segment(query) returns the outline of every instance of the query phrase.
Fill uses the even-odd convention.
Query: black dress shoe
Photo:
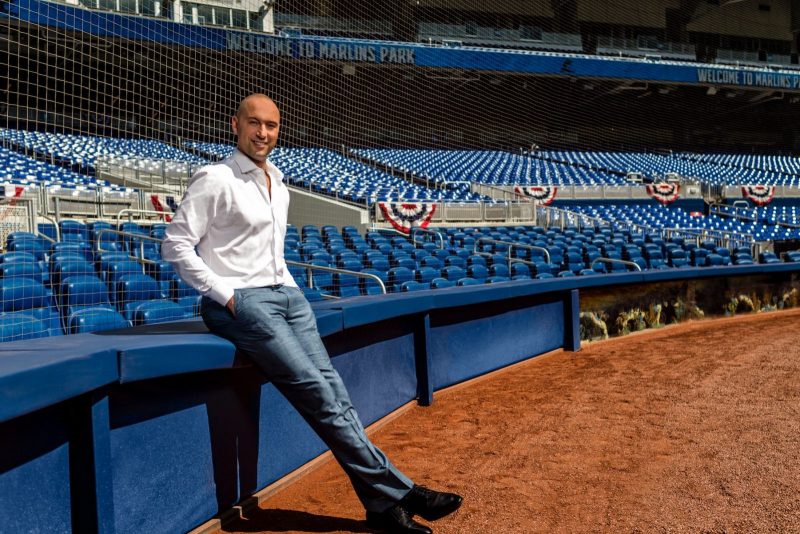
[[[412,515],[420,515],[425,519],[431,521],[441,518],[453,512],[459,508],[462,502],[462,497],[457,494],[433,491],[423,486],[415,485],[412,489],[400,502],[401,506]]]
[[[432,534],[432,530],[426,526],[419,523],[413,520],[411,515],[399,504],[384,512],[373,512],[367,511],[366,517],[368,526],[372,528],[382,530],[392,534]]]

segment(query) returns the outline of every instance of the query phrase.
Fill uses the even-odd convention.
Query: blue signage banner
[[[104,36],[171,45],[247,52],[298,60],[315,60],[357,63],[412,65],[423,68],[456,69],[597,78],[774,89],[788,91],[800,91],[800,73],[776,72],[764,69],[732,67],[713,65],[593,56],[479,48],[444,47],[421,44],[334,38],[275,36],[257,33],[171,22],[166,20],[98,11],[42,0],[11,0],[0,15],[29,23]]]

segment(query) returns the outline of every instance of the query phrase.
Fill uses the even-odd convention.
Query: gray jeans
[[[355,491],[367,511],[384,512],[405,496],[413,485],[412,481],[397,469],[367,437],[339,374],[333,367],[317,330],[315,316],[301,290],[286,285],[235,290],[235,317],[223,306],[208,298],[202,299],[202,318],[212,332],[231,341],[240,353],[251,359],[303,417],[330,449],[350,479]]]

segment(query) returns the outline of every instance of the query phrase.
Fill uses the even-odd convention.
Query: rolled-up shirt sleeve
[[[193,176],[182,201],[166,231],[161,249],[163,258],[171,263],[181,278],[200,293],[223,305],[227,303],[234,294],[233,288],[228,284],[209,267],[198,254],[195,248],[207,234],[210,224],[220,214],[221,206],[227,197],[224,185],[214,174],[202,169]]]

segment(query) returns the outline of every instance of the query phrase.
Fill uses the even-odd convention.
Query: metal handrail
[[[490,238],[480,237],[475,242],[473,252],[478,254],[482,254],[482,252],[478,250],[478,244],[482,242],[509,245],[508,260],[508,266],[510,270],[514,259],[511,253],[514,247],[532,250],[539,250],[544,252],[546,263],[550,264],[550,253],[546,248],[537,246],[513,242],[497,240]]]
[[[171,216],[172,214],[164,212],[152,210],[132,209],[124,209],[119,211],[116,216],[117,222],[118,227],[124,214],[128,216],[128,221],[131,222],[132,220],[131,215],[136,213],[148,215],[154,215],[160,218],[163,218],[164,222],[166,222],[166,218]]]
[[[411,237],[412,241],[416,246],[417,242],[415,237],[415,233],[425,233],[434,235],[439,238],[441,244],[440,249],[445,249],[445,239],[441,232],[436,231],[428,228],[416,227],[412,227],[411,232]]]
[[[56,234],[56,239],[53,239],[48,236],[37,231],[37,235],[44,238],[52,243],[55,243],[61,241],[61,234],[60,227],[56,219],[45,214],[41,214],[40,217],[47,220],[53,222]]]
[[[99,252],[118,252],[116,251],[102,249],[102,239],[99,237],[107,233],[140,240],[138,244],[140,255],[139,257],[129,254],[130,257],[143,264],[153,264],[157,263],[156,261],[147,259],[144,256],[144,240],[154,241],[161,244],[164,240],[160,238],[155,238],[147,235],[110,229],[101,229],[96,232],[97,250]]]
[[[312,270],[318,270],[328,272],[351,275],[356,277],[373,279],[378,282],[383,294],[387,293],[386,287],[382,279],[376,275],[362,272],[311,264],[289,260],[285,260],[287,265],[302,267],[307,270],[309,287],[313,287],[313,275]],[[334,299],[339,297],[328,295],[323,295],[324,298]]]
[[[593,270],[595,263],[599,262],[602,263],[611,263],[609,264],[617,263],[621,263],[625,265],[634,267],[638,271],[642,271],[641,266],[634,262],[626,260],[609,258],[602,257],[598,257],[593,260],[590,264],[589,268]]]
[[[73,198],[75,197],[66,198],[57,196],[53,196],[54,208],[56,219],[58,221],[62,220],[61,215],[61,202],[67,202],[73,204],[84,204],[97,206],[101,209],[95,212],[95,216],[103,216],[103,208],[107,205],[111,205],[115,204],[122,205],[129,205],[133,203],[133,201],[121,199],[107,199],[99,200],[97,199],[91,200],[83,198]],[[45,211],[48,209],[45,205]]]

